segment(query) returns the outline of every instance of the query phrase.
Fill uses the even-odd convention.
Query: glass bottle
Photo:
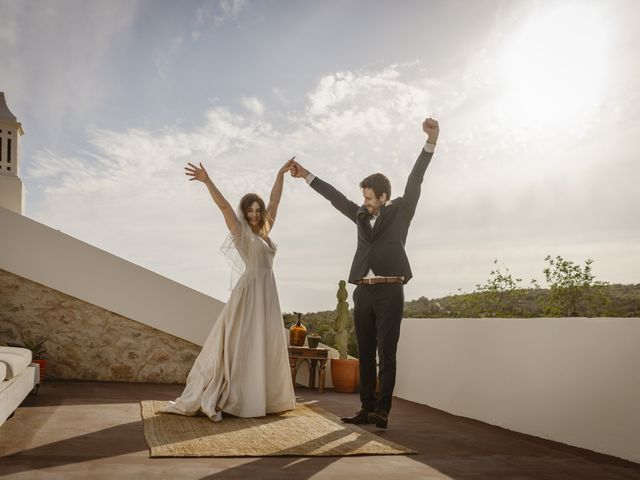
[[[297,322],[290,329],[290,346],[303,346],[304,344],[307,329],[301,322],[301,318],[302,314],[297,312],[293,312],[298,316]]]

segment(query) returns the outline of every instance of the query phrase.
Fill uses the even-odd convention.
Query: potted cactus
[[[331,359],[331,376],[335,392],[352,393],[359,391],[359,361],[356,359],[349,359],[347,351],[348,341],[348,332],[350,321],[348,311],[347,293],[345,280],[340,280],[337,295],[338,300],[337,309],[337,314],[335,323],[336,327],[336,347],[340,355],[339,359]]]

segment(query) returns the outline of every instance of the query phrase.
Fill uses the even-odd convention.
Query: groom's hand
[[[439,128],[438,121],[432,118],[427,118],[423,123],[423,130],[428,136],[428,143],[436,144],[439,133]]]
[[[294,160],[291,164],[290,170],[291,174],[292,177],[297,178],[305,178],[308,176],[309,172],[297,162]]]

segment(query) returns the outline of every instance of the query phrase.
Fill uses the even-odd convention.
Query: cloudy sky
[[[415,276],[405,289],[406,299],[441,296],[485,282],[496,258],[519,278],[543,280],[544,257],[549,253],[580,262],[592,257],[597,278],[617,283],[640,283],[639,160],[636,146],[640,137],[640,3],[635,0],[585,1],[284,1],[29,1],[0,0],[0,89],[24,127],[20,173],[27,191],[27,216],[221,300],[228,298],[229,272],[219,248],[226,235],[224,223],[203,185],[185,180],[184,163],[202,161],[233,205],[249,190],[268,196],[277,169],[293,154],[307,168],[360,203],[359,180],[377,170],[390,176],[394,196],[402,193],[407,176],[425,140],[420,123],[428,115],[440,120],[441,134],[410,232],[407,248]],[[278,221],[271,235],[280,246],[275,267],[283,311],[333,309],[337,282],[347,276],[356,243],[355,227],[302,181],[287,177]]]

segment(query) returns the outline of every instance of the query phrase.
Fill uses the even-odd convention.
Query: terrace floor
[[[344,480],[371,479],[492,479],[564,479],[597,480],[640,479],[640,465],[604,455],[514,432],[396,398],[387,431],[379,431],[373,425],[364,427],[420,453],[409,456],[218,458],[149,458],[140,415],[139,401],[146,399],[172,399],[183,390],[180,385],[61,381],[44,384],[37,395],[28,397],[12,418],[0,428],[0,477],[15,479],[133,478],[144,479],[339,479]],[[296,392],[300,401],[318,400],[321,407],[338,415],[351,414],[359,405],[358,396],[328,391],[322,394],[299,387]]]

